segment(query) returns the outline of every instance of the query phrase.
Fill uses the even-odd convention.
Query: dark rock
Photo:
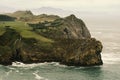
[[[57,42],[58,45],[57,49],[54,49],[59,51],[55,51],[61,53],[62,60],[61,63],[64,64],[71,66],[87,66],[98,65],[102,65],[103,63],[101,59],[101,54],[100,54],[102,50],[102,46],[103,47],[100,41],[95,40],[97,39],[91,38],[89,39],[80,39],[82,40],[76,39],[78,40],[72,39],[64,39],[59,41],[61,42],[58,42],[61,44],[59,44]]]

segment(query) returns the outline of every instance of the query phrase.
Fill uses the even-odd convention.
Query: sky
[[[69,10],[73,9],[71,10],[87,11],[91,10],[96,11],[116,11],[120,10],[119,8],[120,6],[120,0],[0,0],[0,6],[11,7],[11,8],[20,9],[30,9],[44,7],[48,6],[46,7],[51,7],[65,9]]]

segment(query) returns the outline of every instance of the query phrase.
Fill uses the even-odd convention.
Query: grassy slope
[[[49,39],[35,33],[31,31],[32,29],[32,28],[28,26],[25,22],[13,21],[3,21],[5,22],[0,22],[0,35],[2,35],[3,34],[5,30],[4,27],[7,26],[11,26],[11,28],[15,29],[17,31],[25,38],[34,38],[43,42],[51,42],[53,41]]]

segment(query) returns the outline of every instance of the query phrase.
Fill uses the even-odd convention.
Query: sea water
[[[105,27],[99,26],[101,27],[94,27],[94,26],[90,28],[91,33],[93,36],[91,37],[95,37],[101,41],[102,41],[104,47],[102,53],[102,57],[104,64],[102,66],[86,67],[80,67],[70,66],[60,65],[59,63],[53,62],[49,63],[45,62],[46,63],[30,64],[25,64],[18,62],[12,62],[14,63],[10,66],[6,66],[0,65],[0,80],[120,80],[120,41],[120,32],[118,28],[113,28],[115,27],[109,28],[110,27]]]

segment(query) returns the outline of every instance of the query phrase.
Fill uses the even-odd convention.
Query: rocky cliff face
[[[89,30],[88,30],[83,21],[77,18],[73,15],[71,15],[65,18],[58,19],[52,22],[48,22],[42,23],[42,27],[41,26],[40,27],[32,26],[33,30],[34,31],[39,34],[47,38],[50,38],[54,40],[54,42],[50,43],[48,43],[42,42],[33,38],[23,38],[20,34],[20,33],[15,31],[14,29],[8,28],[7,28],[5,33],[4,34],[0,36],[0,64],[9,65],[7,64],[12,64],[13,61],[20,61],[26,63],[48,62],[54,61],[57,62],[61,62],[59,63],[64,64],[72,66],[83,66],[102,65],[103,63],[101,57],[102,46],[101,42],[91,37]],[[41,25],[41,22],[40,24],[38,25]],[[52,24],[52,28],[51,26]],[[35,29],[33,28],[35,27]]]
[[[87,38],[91,38],[91,37],[90,33],[85,24],[83,21],[77,18],[73,15],[71,15],[67,17],[64,19],[64,25],[66,30],[68,30],[68,35],[69,33],[70,37],[76,39],[74,38],[78,39]]]
[[[59,18],[53,21],[49,22],[50,21],[41,22],[33,24],[29,23],[31,24],[29,24],[34,30],[35,31],[40,34],[46,37],[52,38],[53,39],[62,38],[77,39],[91,38],[91,37],[90,33],[85,24],[81,19],[79,19],[73,15],[70,15],[70,16],[63,18]],[[46,31],[41,31],[44,30]]]
[[[16,54],[16,52],[15,43],[18,38],[20,38],[20,34],[15,31],[11,29],[7,29],[5,33],[1,36],[0,37],[0,64],[2,64],[6,65],[11,64],[11,62],[15,60],[14,54],[15,56]]]
[[[77,39],[76,40],[74,39],[65,39],[59,40],[61,41],[56,44],[57,46],[58,44],[57,49],[56,47],[54,51],[59,52],[58,54],[61,53],[61,59],[62,57],[61,62],[62,64],[66,64],[72,66],[87,66],[98,65],[102,65],[103,63],[101,58],[101,54],[100,54],[102,50],[103,47],[100,41],[97,41],[97,40],[93,38],[88,38],[90,39],[86,38],[88,39],[79,39],[81,40]]]

